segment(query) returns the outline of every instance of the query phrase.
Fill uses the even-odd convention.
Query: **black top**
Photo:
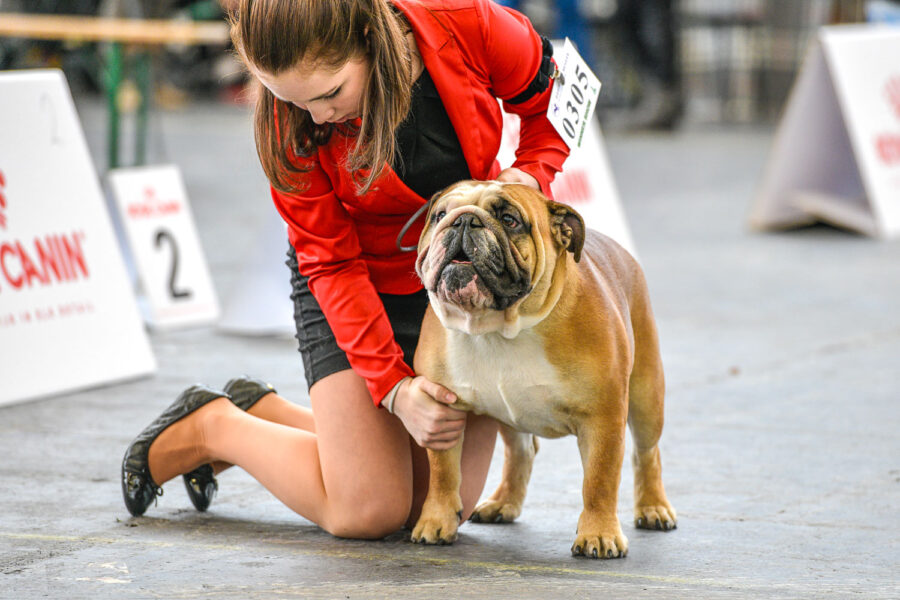
[[[427,70],[424,70],[412,88],[412,96],[409,114],[396,131],[397,150],[392,167],[404,184],[421,197],[428,199],[436,192],[458,181],[471,178],[459,140],[436,88]]]

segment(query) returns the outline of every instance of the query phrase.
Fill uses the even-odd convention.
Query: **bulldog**
[[[465,181],[436,194],[418,245],[416,268],[430,299],[414,360],[415,371],[457,393],[454,407],[490,416],[499,421],[505,452],[501,483],[491,496],[477,506],[471,520],[489,523],[512,521],[520,514],[538,445],[536,437],[576,436],[584,470],[583,505],[571,554],[597,558],[625,557],[629,546],[615,511],[628,423],[634,443],[634,519],[637,528],[668,530],[676,528],[676,514],[666,497],[661,477],[659,442],[663,424],[664,377],[655,325],[643,272],[633,257],[613,240],[586,227],[575,210],[523,185]],[[461,441],[452,450],[428,451],[431,479],[421,515],[411,534],[411,541],[442,545],[456,540],[462,506],[459,493]]]

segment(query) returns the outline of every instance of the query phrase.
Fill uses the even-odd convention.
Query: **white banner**
[[[124,267],[100,187],[66,82],[60,70],[0,72],[0,242],[0,404],[37,397],[151,373],[157,368]]]
[[[252,247],[248,248],[246,261],[224,308],[223,315],[217,326],[225,332],[244,335],[271,335],[289,337],[295,335],[294,307],[290,297],[292,290],[290,282],[290,272],[285,263],[289,246],[287,226],[270,201],[269,214]]]
[[[789,227],[823,221],[875,237],[890,238],[900,235],[900,28],[866,25],[822,27],[807,55],[780,123],[762,182],[750,214],[751,225],[760,229]]]

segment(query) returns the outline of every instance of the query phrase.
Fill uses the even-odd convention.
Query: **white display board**
[[[65,79],[59,70],[0,72],[0,278],[0,404],[38,397],[152,373],[156,365],[131,288],[96,175]]]
[[[187,193],[178,168],[174,165],[117,169],[109,172],[108,178],[134,261],[147,304],[147,322],[154,328],[170,328],[208,323],[216,320],[219,315],[218,302],[190,208]]]
[[[218,326],[224,332],[243,335],[270,335],[289,337],[295,335],[294,307],[290,297],[292,290],[290,282],[290,272],[285,265],[289,244],[286,224],[270,201],[269,212],[263,227],[252,247],[248,249],[247,260],[226,304]]]
[[[808,52],[780,123],[761,185],[751,210],[750,224],[759,229],[783,228],[823,221],[875,237],[890,238],[900,235],[900,28],[874,25],[843,25],[822,28]]]

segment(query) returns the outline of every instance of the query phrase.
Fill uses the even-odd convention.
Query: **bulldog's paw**
[[[521,514],[522,504],[503,500],[491,500],[489,499],[478,505],[470,517],[470,521],[478,523],[511,523]]]
[[[667,531],[677,529],[677,520],[675,510],[668,504],[656,505],[638,506],[635,510],[635,527],[645,529]]]
[[[584,556],[590,558],[621,558],[627,556],[628,546],[628,541],[619,527],[618,531],[602,532],[583,532],[579,531],[571,550],[573,556]]]
[[[417,543],[446,545],[456,542],[459,523],[461,518],[461,512],[453,512],[453,510],[427,511],[423,507],[423,511],[413,530],[410,538],[412,542]]]

